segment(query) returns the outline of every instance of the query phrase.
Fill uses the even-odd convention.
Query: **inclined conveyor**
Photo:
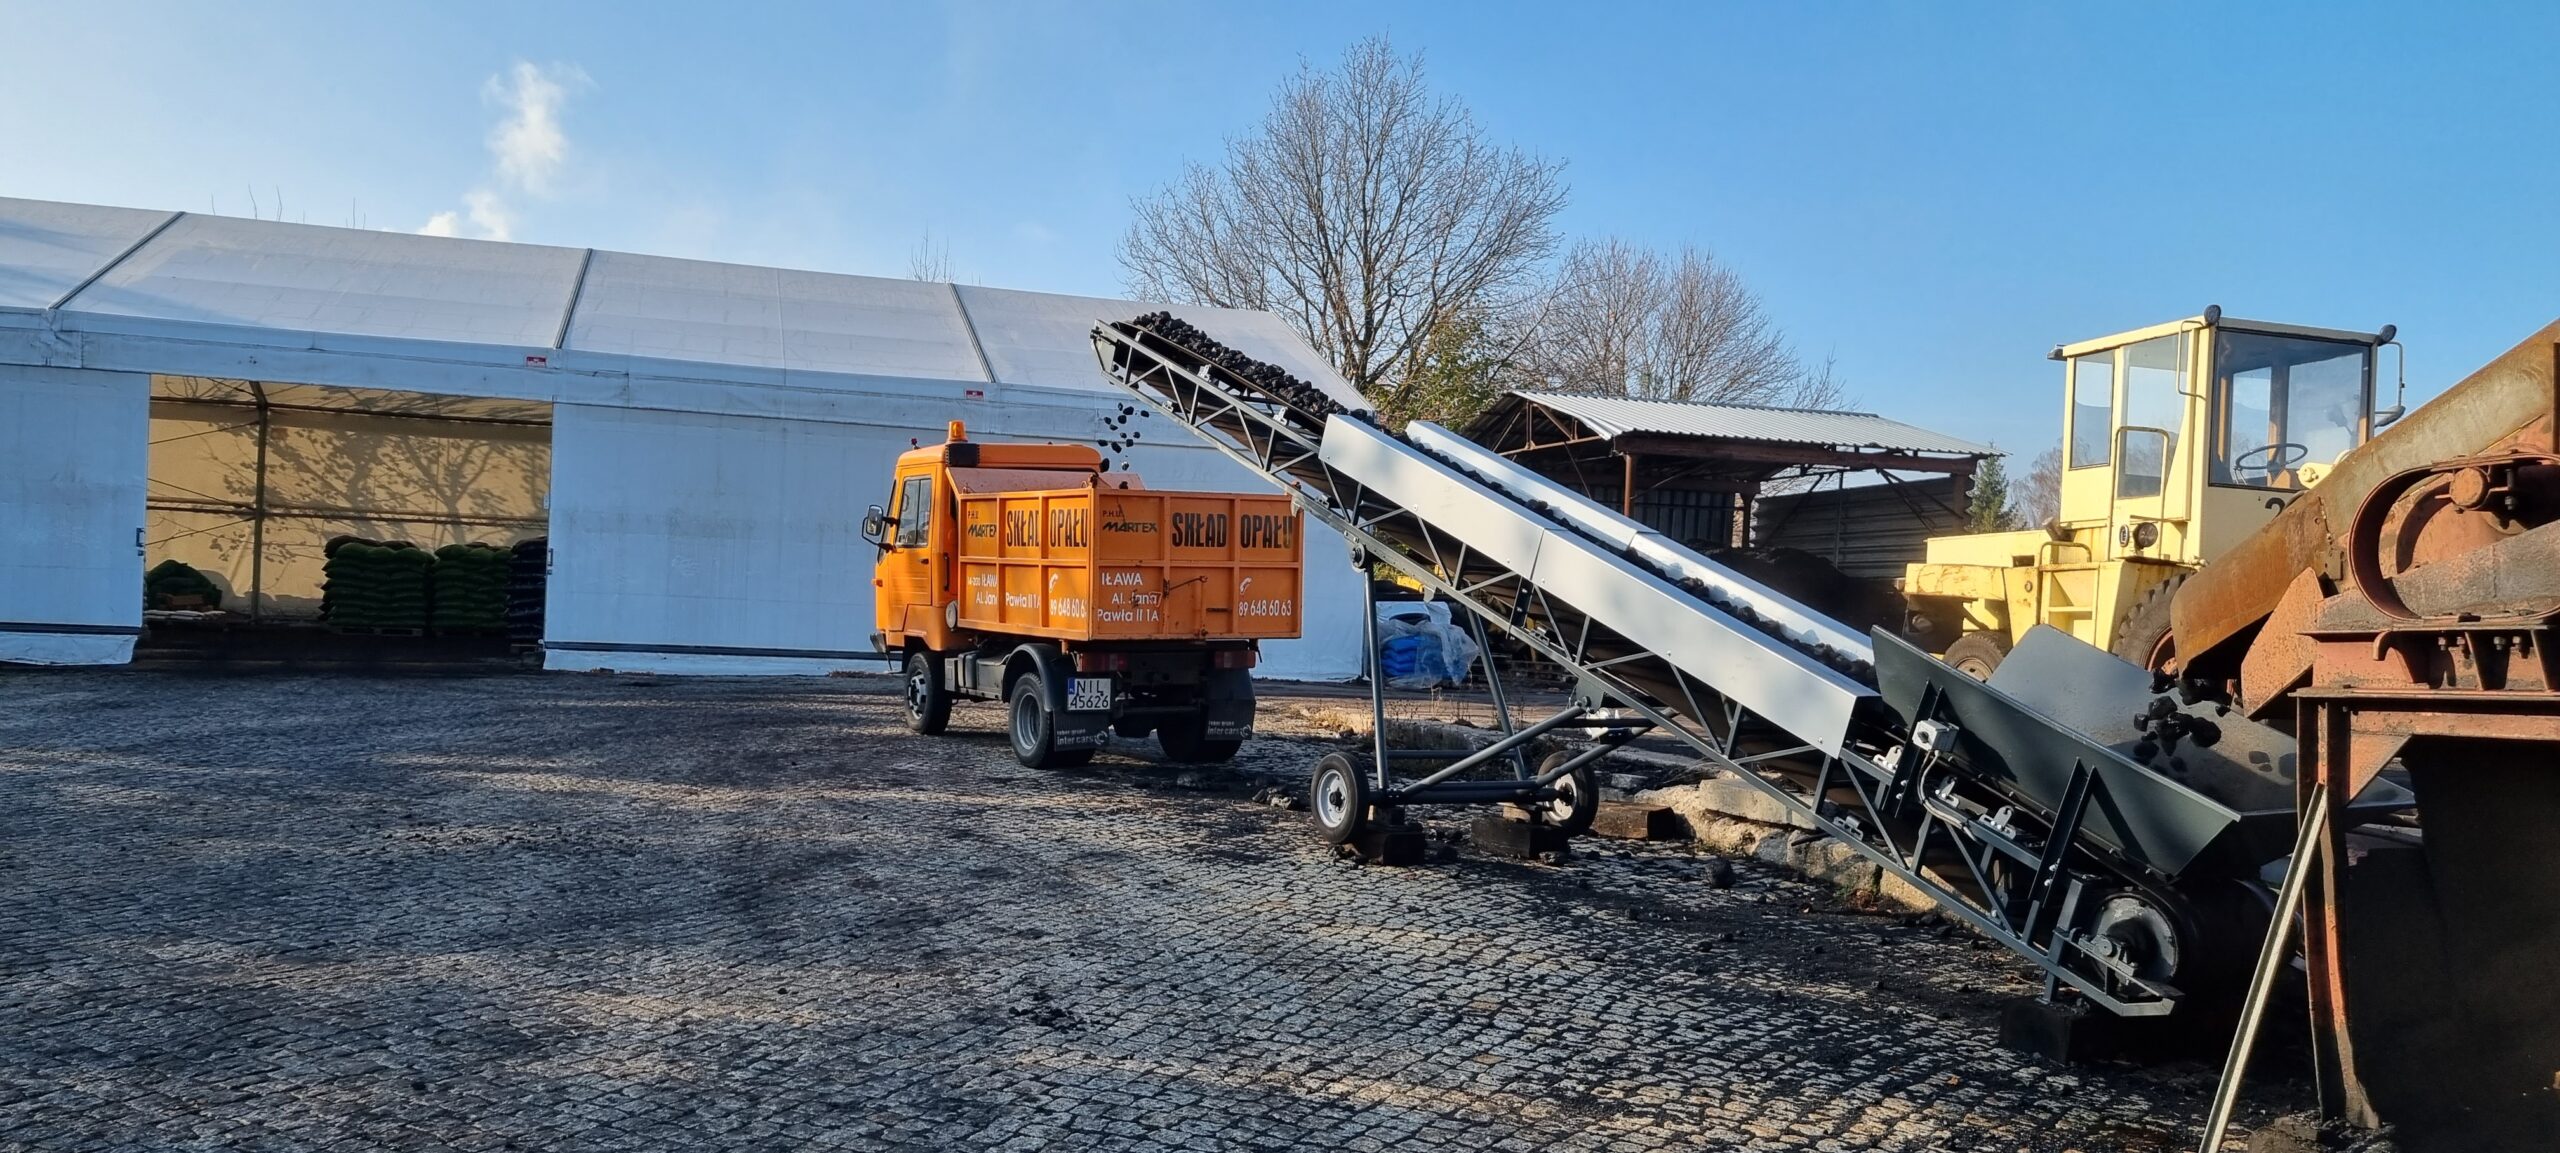
[[[2200,699],[2159,696],[2148,673],[2048,629],[2030,637],[1990,684],[1976,682],[1885,631],[1865,635],[1427,421],[1394,434],[1339,403],[1349,388],[1270,387],[1287,376],[1254,366],[1261,385],[1218,363],[1234,353],[1188,346],[1135,322],[1103,322],[1092,339],[1110,378],[1292,495],[1299,507],[1352,542],[1355,562],[1387,564],[1453,604],[1481,642],[1498,634],[1575,674],[1573,703],[1534,724],[1515,726],[1489,646],[1487,675],[1504,736],[1478,752],[1389,750],[1379,724],[1365,760],[1336,753],[1318,767],[1311,798],[1319,826],[1336,840],[1401,820],[1407,805],[1509,801],[1568,828],[1586,824],[1598,797],[1591,765],[1641,732],[1673,737],[1714,767],[1759,789],[2044,970],[2048,1000],[2069,990],[2115,1015],[2162,1016],[2199,994],[2216,1000],[2246,965],[2267,924],[2260,871],[2285,850],[2276,797],[2290,792],[2291,740]],[[2138,711],[2185,710],[2220,740],[2167,755],[2131,730]],[[1584,749],[1530,765],[1528,743],[1560,728],[1596,733]],[[2378,813],[2405,803],[2405,794],[2381,787],[2356,808]],[[1423,759],[1447,763],[1417,778],[1396,769]],[[1384,711],[1371,637],[1373,710]]]

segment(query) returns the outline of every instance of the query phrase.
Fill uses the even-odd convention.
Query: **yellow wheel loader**
[[[1900,582],[1910,609],[1908,635],[1976,677],[1986,677],[2030,627],[2044,623],[2153,670],[2177,667],[2170,600],[2186,577],[2259,531],[2403,409],[2374,410],[2377,354],[2396,334],[2305,327],[2229,318],[2215,307],[2198,316],[2058,347],[2050,355],[2064,365],[2063,452],[2059,516],[2039,529],[1935,538]]]

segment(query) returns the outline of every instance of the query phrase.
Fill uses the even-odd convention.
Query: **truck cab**
[[[2395,334],[2305,327],[2224,317],[2216,307],[2201,315],[2055,348],[2051,358],[2063,365],[2062,474],[2056,522],[2030,530],[1931,539],[1924,562],[1908,566],[1903,583],[1913,635],[1968,672],[1985,677],[2028,628],[2044,623],[2152,669],[2175,667],[2167,604],[2179,581],[2259,529],[2398,413],[2373,408],[2377,353]]]

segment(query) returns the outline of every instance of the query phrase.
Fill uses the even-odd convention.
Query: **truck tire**
[[[1987,681],[2002,661],[2010,647],[2006,637],[1993,632],[1971,632],[1961,636],[1948,647],[1941,659],[1947,664],[1977,680]]]
[[[1016,760],[1025,767],[1040,769],[1080,766],[1090,762],[1094,750],[1060,750],[1056,748],[1053,718],[1048,709],[1041,679],[1037,674],[1024,674],[1015,679],[1010,695],[1008,710],[1008,732]]]
[[[2186,579],[2184,573],[2172,577],[2148,591],[2129,608],[2117,624],[2112,649],[2115,655],[2151,671],[2177,671],[2177,656],[2171,628],[2171,605],[2176,592]]]
[[[1324,842],[1335,845],[1347,843],[1359,834],[1370,822],[1369,781],[1359,760],[1345,753],[1329,753],[1319,761],[1310,781],[1309,810]]]
[[[1194,763],[1224,763],[1232,760],[1240,749],[1242,741],[1237,739],[1211,739],[1206,736],[1207,724],[1204,714],[1193,712],[1161,723],[1156,732],[1157,740],[1167,757],[1177,762]]]
[[[908,728],[920,735],[938,735],[946,730],[952,705],[952,697],[945,683],[942,662],[930,653],[919,650],[908,653],[905,664],[905,698]]]

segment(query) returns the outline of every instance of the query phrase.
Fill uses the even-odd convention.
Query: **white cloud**
[[[492,132],[487,143],[495,159],[498,180],[530,194],[545,195],[567,152],[568,142],[558,116],[572,86],[584,87],[590,80],[576,65],[559,65],[549,70],[519,60],[511,70],[512,84],[502,83],[500,77],[491,77],[484,89],[486,97],[506,109],[508,114]]]
[[[559,64],[546,68],[518,60],[505,75],[490,77],[483,87],[484,101],[501,109],[503,114],[486,139],[493,163],[488,179],[464,194],[462,211],[438,211],[417,231],[424,235],[449,236],[469,235],[499,241],[512,239],[517,215],[509,195],[546,198],[570,154],[570,142],[561,122],[561,112],[572,92],[591,84],[584,70],[573,64]]]

